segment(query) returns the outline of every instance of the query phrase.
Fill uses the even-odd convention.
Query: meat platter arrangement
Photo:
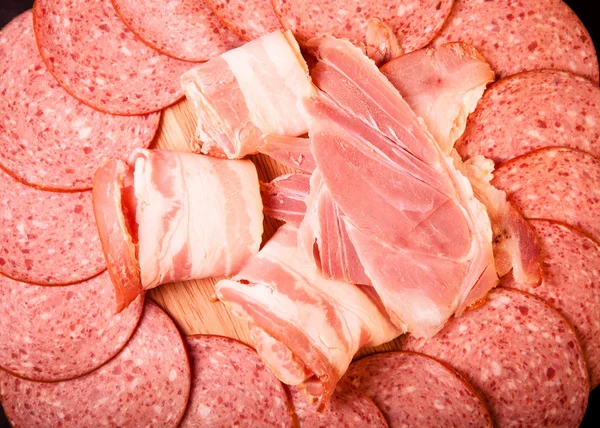
[[[36,0],[32,8],[16,17],[0,31],[0,403],[13,427],[230,427],[440,427],[578,427],[584,417],[591,391],[600,384],[600,225],[600,97],[598,60],[590,35],[575,13],[561,0],[322,0]]]

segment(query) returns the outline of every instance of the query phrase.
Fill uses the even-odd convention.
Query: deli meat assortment
[[[578,427],[584,417],[590,392],[600,384],[600,232],[597,216],[600,194],[600,98],[598,60],[588,31],[562,0],[411,0],[361,1],[257,0],[36,0],[33,9],[18,16],[0,31],[0,401],[13,427],[179,427],[407,427]],[[170,315],[153,302],[149,290],[169,283],[215,278],[213,300],[247,327],[247,338],[202,334],[183,337]],[[192,110],[195,129],[187,142],[177,133],[180,151],[158,150],[154,141],[166,131],[170,106],[184,98]],[[263,162],[272,162],[281,175],[264,173]],[[276,219],[279,229],[271,236],[263,226]]]

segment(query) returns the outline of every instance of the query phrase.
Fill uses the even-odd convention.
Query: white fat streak
[[[314,93],[315,89],[308,76],[308,71],[302,58],[297,44],[293,38],[285,35],[280,31],[275,31],[247,44],[241,48],[228,51],[221,56],[227,63],[238,83],[253,122],[264,134],[300,135],[308,131],[307,125],[301,113],[299,100]],[[274,93],[273,87],[284,89]],[[267,76],[262,74],[265,70],[269,71]],[[252,67],[258,63],[261,67]]]

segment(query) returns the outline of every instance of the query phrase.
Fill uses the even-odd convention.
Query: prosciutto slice
[[[308,43],[320,61],[312,72],[313,79],[322,92],[306,101],[312,152],[316,162],[318,174],[343,217],[344,227],[368,278],[382,300],[394,324],[418,336],[429,337],[436,333],[450,316],[480,301],[498,283],[493,258],[491,224],[484,206],[476,198],[470,183],[454,166],[454,160],[443,152],[415,114],[397,91],[361,51],[348,42],[326,36]],[[319,242],[303,236],[314,235],[316,224],[322,229],[329,226],[332,216],[319,215],[316,223],[305,217],[301,226],[299,242],[304,254],[310,258]],[[311,182],[311,198],[316,191]]]
[[[250,323],[252,340],[261,357],[274,373],[285,383],[298,386],[322,408],[334,391],[337,383],[346,370],[356,352],[363,346],[376,346],[392,340],[400,334],[400,330],[391,324],[377,297],[358,286],[328,280],[322,277],[314,266],[303,257],[297,247],[297,229],[285,224],[242,271],[230,280],[221,280],[217,285],[217,294],[220,300],[235,314]]]
[[[265,143],[265,138],[271,134],[296,137],[307,133],[307,125],[300,111],[302,98],[309,96],[316,91],[310,79],[307,65],[302,56],[297,43],[290,32],[275,31],[227,52],[188,71],[181,76],[181,85],[187,97],[192,103],[199,120],[195,137],[191,144],[192,151],[233,159],[241,158],[249,154],[257,153]]]
[[[142,149],[136,149],[127,162],[111,161],[99,169],[94,178],[94,211],[110,274],[116,290],[119,311],[123,309],[142,291],[164,283],[215,276],[236,274],[258,252],[261,241],[263,213],[256,170],[251,161],[228,161],[195,154]]]

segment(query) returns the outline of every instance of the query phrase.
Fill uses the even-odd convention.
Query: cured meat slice
[[[492,184],[499,189],[504,190],[510,199],[519,209],[526,218],[539,218],[560,221],[576,227],[589,234],[596,240],[600,240],[600,225],[596,220],[596,214],[600,208],[600,160],[589,154],[576,149],[562,148],[543,148],[518,157],[501,165],[495,172]]]
[[[250,324],[255,347],[269,368],[285,383],[299,386],[317,402],[316,407],[323,410],[337,383],[346,370],[356,352],[363,346],[375,346],[388,342],[400,334],[399,330],[391,325],[379,302],[358,286],[324,279],[317,271],[314,266],[303,258],[297,247],[297,229],[285,224],[252,260],[244,268],[241,272],[230,280],[221,280],[217,285],[216,295],[233,313]]]
[[[486,0],[455,0],[451,14],[437,38],[431,43],[435,46],[454,41],[463,41],[469,43],[479,50],[487,60],[500,78],[512,75],[522,71],[550,68],[570,71],[585,76],[597,84],[599,80],[598,62],[593,42],[584,26],[574,12],[561,0],[511,0],[490,2]],[[493,34],[494,42],[490,42],[490,34]]]
[[[450,316],[481,300],[497,282],[492,250],[492,231],[486,208],[475,198],[471,184],[454,166],[454,159],[445,155],[398,92],[361,51],[346,41],[324,36],[312,47],[321,62],[313,69],[312,78],[323,92],[306,102],[312,151],[324,184],[342,214],[347,233],[371,283],[381,298],[395,325],[420,336],[431,336],[439,330]],[[302,234],[317,230],[306,217],[300,229]],[[315,251],[313,241],[303,247],[303,251],[309,258]],[[319,222],[328,221],[325,216]]]
[[[501,285],[526,291],[542,299],[562,313],[573,326],[580,338],[590,377],[592,389],[600,384],[600,289],[598,285],[600,281],[600,245],[595,241],[567,225],[547,220],[529,220],[535,232],[542,248],[543,283],[536,287],[516,281],[511,276],[504,279]]]
[[[399,57],[382,67],[381,71],[398,90],[404,99],[417,115],[423,119],[428,129],[444,153],[448,154],[464,131],[468,115],[474,111],[488,83],[494,82],[494,73],[489,65],[477,50],[465,43],[450,43],[439,47],[420,50]]]
[[[276,14],[283,27],[292,31],[301,44],[312,38],[326,34],[349,39],[354,42],[364,43],[368,21],[372,17],[378,17],[384,23],[390,26],[399,39],[404,52],[411,52],[425,46],[434,38],[445,22],[452,8],[453,0],[398,0],[374,1],[362,0],[345,3],[334,0],[328,0],[315,3],[308,0],[271,0]]]
[[[289,387],[296,416],[300,427],[328,427],[351,428],[359,426],[368,427],[388,427],[386,421],[379,408],[362,392],[347,381],[343,380],[338,383],[334,393],[327,406],[322,412],[318,412],[315,407],[298,387]]]
[[[213,13],[211,9],[204,0],[180,0],[170,1],[166,6],[163,1],[155,0],[111,0],[116,12],[130,30],[143,41],[153,48],[164,54],[183,60],[192,61],[205,61],[226,51],[241,45],[243,41],[226,27]]]
[[[411,426],[428,427],[493,427],[490,415],[483,401],[470,385],[461,378],[455,371],[430,357],[412,352],[386,352],[368,356],[352,363],[343,379],[350,382],[372,399],[382,412],[391,427]]]
[[[514,290],[499,288],[489,293],[486,304],[449,321],[437,335],[429,340],[409,338],[404,345],[405,349],[427,354],[451,366],[470,383],[483,397],[497,426],[561,426],[578,427],[583,417],[587,404],[589,392],[588,374],[578,339],[570,324],[555,310],[540,300],[528,294]]]
[[[60,193],[39,190],[21,183],[0,170],[0,243],[0,273],[16,280],[43,285],[62,285],[76,283],[92,277],[103,271],[106,267],[92,211],[92,195],[89,191],[69,193]]]
[[[316,91],[310,81],[307,65],[300,52],[297,42],[289,32],[275,31],[200,65],[181,76],[181,85],[194,108],[199,120],[195,138],[192,142],[193,151],[234,159],[258,152],[265,143],[265,137],[271,134],[293,136],[306,135],[307,129],[301,110],[300,100]]]
[[[480,101],[474,113],[469,116],[465,133],[457,142],[456,148],[464,159],[480,154],[500,163],[542,147],[563,146],[580,149],[600,156],[600,139],[596,124],[600,122],[600,88],[587,79],[568,72],[553,70],[537,70],[517,74],[501,80],[489,88]]]
[[[203,335],[186,337],[187,348],[192,368],[192,386],[188,407],[180,425],[182,427],[199,427],[252,426],[293,427],[291,403],[282,384],[267,368],[253,349],[241,343],[226,337]]]
[[[109,269],[116,291],[120,309],[126,306],[144,289],[152,288],[164,283],[215,276],[236,274],[258,252],[261,241],[263,214],[256,169],[250,161],[229,161],[195,154],[138,149],[132,153],[127,166],[122,163],[108,163],[99,170],[94,180],[94,210]]]
[[[309,195],[310,191],[310,176],[306,174],[289,174],[278,177],[269,183],[261,183],[261,194],[263,205],[263,211],[265,215],[288,223],[295,227],[299,227],[306,212],[306,205],[305,201]]]
[[[179,83],[179,76],[192,67],[191,63],[180,61],[159,53],[142,42],[129,30],[119,18],[109,0],[36,0],[33,11],[35,35],[42,59],[61,86],[77,99],[97,110],[113,114],[132,115],[158,111],[179,100],[183,95]]]
[[[302,137],[292,137],[270,134],[265,139],[265,145],[261,147],[260,152],[269,156],[286,166],[308,174],[313,172],[316,166],[310,148],[310,139]]]
[[[389,26],[384,23],[378,17],[373,17],[368,20],[366,36],[366,55],[373,60],[378,67],[402,55],[403,51],[397,36]]]
[[[18,180],[38,188],[68,190],[80,190],[91,189],[93,173],[97,167],[109,159],[118,158],[138,147],[147,147],[152,141],[160,123],[160,113],[129,117],[104,114],[85,106],[65,92],[48,71],[40,58],[33,33],[32,12],[27,11],[16,18],[0,32],[0,73],[3,77],[0,83],[0,107],[2,114],[0,121],[0,166]]]
[[[281,25],[275,14],[272,6],[269,0],[248,1],[246,0],[205,0],[218,18],[228,27],[240,37],[249,41],[257,38],[271,32],[281,29]]]
[[[172,320],[155,304],[147,302],[139,325],[131,339],[118,355],[102,367],[84,376],[72,380],[51,383],[26,381],[0,371],[0,393],[5,414],[13,426],[57,426],[66,427],[131,426],[149,426],[176,427],[184,414],[190,390],[190,368],[183,342]]]
[[[133,333],[141,317],[145,298],[141,296],[126,310],[115,316],[114,293],[108,272],[89,280],[72,286],[46,287],[25,284],[0,276],[0,343],[0,368],[16,376],[37,381],[55,381],[69,379],[86,374],[105,363],[123,348]]]

